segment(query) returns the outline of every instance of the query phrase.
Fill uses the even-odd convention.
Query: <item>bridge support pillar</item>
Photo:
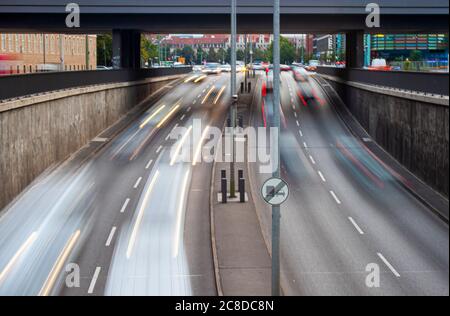
[[[346,35],[346,64],[348,68],[363,68],[364,66],[365,55],[364,36],[364,31],[356,31],[352,32],[348,32]]]
[[[141,66],[140,45],[141,41],[141,34],[139,31],[131,30],[113,30],[113,67],[116,69],[126,68],[139,69]]]

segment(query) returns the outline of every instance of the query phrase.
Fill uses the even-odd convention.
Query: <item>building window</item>
[[[19,35],[17,34],[15,34],[15,52],[19,52],[20,51],[19,48]]]
[[[28,37],[28,52],[31,53],[33,52],[33,45],[32,41],[33,39],[31,34],[29,34]],[[30,71],[31,73],[31,70]]]
[[[1,37],[1,50],[4,52],[6,49],[6,34],[2,34]]]
[[[8,47],[8,49],[11,53],[13,50],[13,38],[12,34],[9,34],[8,37],[8,43],[9,41]]]

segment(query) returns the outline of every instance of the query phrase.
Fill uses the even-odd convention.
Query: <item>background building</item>
[[[45,71],[65,71],[92,70],[96,69],[97,63],[97,41],[95,35],[73,35],[51,34],[0,34],[0,54],[4,56],[3,60],[14,60],[7,65],[8,69],[4,69],[3,72],[7,71],[11,73],[29,73]],[[3,68],[7,62],[3,62]]]
[[[396,60],[415,59],[419,58],[423,60],[448,60],[448,35],[444,34],[378,34],[374,35],[366,35],[366,46],[370,51],[371,58],[384,58],[388,60]]]

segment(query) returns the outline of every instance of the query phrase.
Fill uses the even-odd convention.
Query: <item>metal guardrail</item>
[[[175,75],[186,74],[192,71],[192,67],[178,67],[176,68],[158,68],[130,70],[126,69],[116,70],[81,71],[69,72],[60,72],[38,73],[6,76],[0,77],[0,100],[12,99],[32,95],[53,91],[93,85],[123,82],[129,82],[141,80],[149,78],[161,77]]]
[[[374,71],[362,69],[354,69],[327,67],[318,67],[317,73],[337,77],[344,80],[383,87],[393,88],[408,91],[420,92],[429,94],[449,96],[449,73],[417,72],[387,71]]]

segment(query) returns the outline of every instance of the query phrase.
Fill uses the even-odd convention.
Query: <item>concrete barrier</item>
[[[435,96],[409,91],[402,91],[395,89],[365,84],[358,82],[347,81],[341,78],[320,74],[319,76],[327,81],[336,91],[349,110],[371,137],[398,161],[430,186],[448,198],[449,190],[449,96]]]
[[[137,105],[159,89],[184,75],[176,75],[156,78],[151,78],[139,81],[105,84],[46,93],[0,103],[0,211],[34,180],[38,176],[49,167],[63,161],[121,118]]]

